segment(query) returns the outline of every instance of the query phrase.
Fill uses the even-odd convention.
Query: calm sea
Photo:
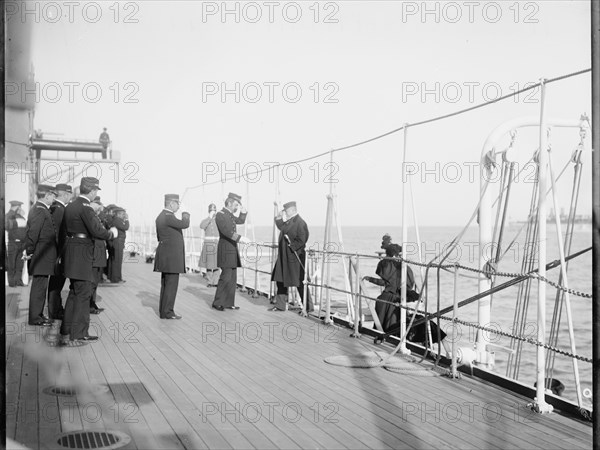
[[[337,237],[337,230],[333,230],[329,250],[374,256],[360,258],[360,276],[375,274],[382,237],[387,232],[395,243],[402,243],[401,229],[392,227],[342,227],[342,244]],[[418,239],[413,229],[409,232],[406,256],[409,260],[428,262],[444,251],[452,240],[463,230],[459,227],[420,227]],[[591,358],[592,326],[591,299],[572,295],[570,299],[576,350],[577,354]],[[521,225],[512,225],[505,230],[500,253],[504,255],[499,264],[499,271],[522,273],[521,262],[529,249]],[[518,284],[495,294],[492,301],[492,327],[512,334],[518,294]],[[454,300],[454,274],[442,271],[438,276],[437,270],[430,270],[427,277],[429,289],[427,310],[436,311],[438,304],[442,308],[452,305]],[[472,227],[467,230],[457,246],[450,254],[444,263],[458,263],[474,268],[478,268],[478,228]],[[568,287],[585,293],[591,293],[592,283],[591,251],[568,262]],[[565,384],[563,396],[571,400],[577,400],[572,359],[557,354],[553,376]],[[535,376],[536,346],[524,343],[518,380],[533,386]],[[537,339],[537,282],[532,282],[525,323],[524,337]],[[270,250],[251,246],[243,255],[246,264],[252,267],[256,264],[260,270],[271,271]],[[456,292],[459,301],[478,293],[478,285],[473,272],[461,271]],[[452,333],[450,322],[442,321],[440,326],[457,340],[459,346],[473,346],[476,334],[474,328],[457,326]],[[577,224],[573,234],[570,254],[591,246],[591,224]],[[568,331],[566,307],[562,305],[557,347],[570,352],[571,345]],[[341,257],[331,259],[332,285],[344,289],[346,272]],[[148,228],[145,233],[136,232],[127,238],[138,247],[154,248],[156,244],[153,228]],[[240,226],[240,231],[260,243],[271,243],[273,228],[265,226],[247,230]],[[547,261],[559,259],[558,242],[555,226],[548,224]],[[555,313],[556,289],[547,284],[546,327],[548,334]],[[322,250],[324,241],[324,227],[310,227],[309,248]],[[578,361],[582,389],[591,388],[592,363]],[[185,251],[200,252],[200,228],[193,227],[189,232]],[[477,322],[477,302],[459,309],[458,318],[468,322]],[[343,317],[347,314],[345,294],[332,293],[333,309]],[[496,372],[506,376],[507,352],[496,351]],[[491,335],[490,339],[498,346],[510,347],[510,338]],[[422,286],[425,273],[417,266],[412,266],[418,286]],[[260,290],[269,291],[269,277],[261,274],[258,281]],[[244,276],[249,286],[254,287],[254,273],[247,271],[237,277],[240,282]],[[553,281],[558,282],[560,267],[547,271],[547,277]],[[379,287],[373,286],[367,294],[376,297],[379,293]],[[511,278],[498,277],[496,285]],[[188,265],[194,266],[198,257],[190,259]],[[417,242],[422,243],[420,260]],[[591,401],[585,399],[585,405],[589,406]],[[495,254],[496,248],[488,249]]]

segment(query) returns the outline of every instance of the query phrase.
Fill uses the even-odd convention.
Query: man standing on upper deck
[[[275,218],[275,223],[280,232],[278,244],[278,257],[274,267],[271,279],[277,283],[277,293],[275,299],[275,305],[270,311],[285,311],[288,300],[288,287],[296,287],[301,299],[304,300],[304,279],[306,263],[305,247],[310,234],[307,225],[297,212],[296,202],[292,201],[283,205],[283,209]],[[306,312],[314,311],[308,288]]]
[[[221,271],[212,307],[220,311],[226,309],[239,309],[239,307],[234,305],[235,301],[235,292],[237,285],[237,268],[241,266],[241,259],[238,250],[238,242],[245,243],[249,243],[248,239],[238,234],[236,224],[244,224],[248,212],[241,205],[241,196],[230,192],[225,202],[225,207],[216,214],[216,223],[220,236],[217,249],[217,264]],[[233,215],[240,209],[239,217]]]
[[[64,276],[70,279],[70,291],[66,302],[64,319],[60,331],[63,339],[70,334],[71,341],[96,341],[99,337],[88,335],[90,320],[90,299],[92,295],[92,282],[94,278],[93,259],[95,246],[94,239],[112,240],[117,237],[118,232],[114,227],[109,230],[105,229],[91,206],[90,202],[95,199],[100,188],[98,179],[91,177],[83,177],[80,184],[80,195],[67,205],[63,219],[66,232],[66,242],[64,250]]]
[[[110,137],[108,133],[107,134],[107,129],[108,128],[104,127],[102,132],[99,137],[99,142],[102,146],[103,147],[102,158],[105,159],[107,158],[107,150],[110,143]]]
[[[190,223],[190,214],[182,211],[182,219],[177,219],[174,214],[180,209],[179,194],[166,194],[164,198],[164,208],[156,220],[157,239],[159,243],[156,249],[154,271],[161,272],[161,285],[159,309],[160,319],[181,319],[182,317],[174,312],[174,305],[177,292],[180,273],[185,273],[186,269],[185,260],[185,245],[182,230],[188,228]]]
[[[40,184],[37,188],[37,201],[33,206],[28,215],[25,243],[25,248],[29,274],[33,276],[30,293],[28,325],[49,326],[53,323],[43,314],[49,277],[54,271],[57,254],[57,237],[51,214],[49,209],[55,198],[56,192],[52,186]]]
[[[48,313],[50,319],[64,319],[64,309],[62,303],[61,292],[64,286],[66,279],[64,276],[63,260],[62,255],[66,238],[66,233],[63,222],[65,208],[72,198],[73,190],[71,186],[67,184],[58,184],[56,187],[57,196],[50,209],[57,234],[58,252],[57,264],[55,266],[55,273],[50,276],[47,299],[48,303]]]

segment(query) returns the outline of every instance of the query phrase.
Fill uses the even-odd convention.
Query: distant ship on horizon
[[[592,215],[579,214],[574,216],[573,223],[576,224],[592,224]],[[554,209],[551,209],[547,217],[546,222],[548,224],[556,224],[556,215]],[[569,217],[568,213],[567,215],[562,207],[560,212],[559,217],[561,224],[567,224]],[[520,225],[524,224],[528,222],[528,220],[518,220],[513,222],[510,224],[516,225]],[[536,219],[531,218],[532,221]]]

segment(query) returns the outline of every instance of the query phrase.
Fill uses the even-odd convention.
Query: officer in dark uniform
[[[99,308],[96,303],[96,291],[101,279],[104,268],[107,264],[106,241],[99,239],[94,239],[94,244],[93,271],[94,275],[92,283],[92,295],[90,299],[90,314],[100,314],[105,308]],[[99,217],[103,207],[100,197],[96,197],[91,205],[98,217]]]
[[[48,291],[48,313],[50,319],[58,319],[62,320],[64,316],[64,309],[62,303],[61,292],[64,286],[66,280],[63,273],[62,260],[62,252],[64,247],[66,236],[66,232],[63,223],[63,219],[65,207],[70,201],[73,194],[73,190],[71,186],[67,184],[58,184],[56,187],[57,196],[53,204],[51,205],[50,210],[57,234],[58,250],[58,256],[54,274],[50,276]]]
[[[237,285],[237,267],[241,267],[241,259],[238,250],[238,242],[247,243],[249,239],[237,234],[236,224],[244,224],[247,214],[246,210],[242,207],[238,218],[234,214],[241,206],[241,196],[230,192],[225,202],[225,207],[215,215],[215,219],[219,234],[219,241],[217,249],[217,264],[221,271],[212,307],[220,311],[226,309],[239,309],[239,306],[235,306],[235,292]]]
[[[113,209],[112,227],[113,225],[118,231],[118,237],[112,242],[113,248],[108,264],[108,277],[112,283],[122,283],[126,281],[122,279],[122,269],[124,250],[126,238],[126,232],[129,228],[129,222],[126,212],[123,208],[117,207]]]
[[[90,201],[95,198],[100,187],[98,179],[91,177],[83,177],[80,184],[80,195],[66,207],[63,220],[66,228],[66,243],[64,249],[64,276],[70,279],[70,290],[65,307],[65,313],[60,332],[63,338],[70,333],[70,340],[87,341],[97,340],[98,336],[92,336],[88,334],[90,319],[90,310],[89,305],[92,292],[94,244],[93,239],[111,240],[118,235],[116,229],[106,230],[90,205]]]
[[[37,188],[37,201],[33,206],[28,215],[25,243],[25,248],[29,274],[33,276],[30,293],[29,310],[29,325],[51,326],[52,322],[43,313],[49,276],[53,274],[57,255],[57,236],[49,208],[55,199],[56,193],[52,186],[39,184]]]
[[[114,215],[113,210],[118,207],[113,204],[107,205],[100,218],[106,229],[110,229],[113,225]],[[114,258],[114,240],[112,241],[107,241],[106,244],[108,255],[107,265],[104,268],[104,272],[103,272],[106,277],[108,282],[110,282],[110,278],[111,262]]]
[[[156,250],[154,272],[161,272],[161,285],[159,309],[160,319],[181,319],[180,315],[175,314],[174,309],[175,298],[177,292],[180,273],[185,273],[185,250],[182,230],[188,228],[190,223],[190,214],[183,211],[181,220],[177,219],[174,214],[180,207],[178,194],[166,194],[164,200],[164,208],[156,219],[157,238],[159,243]]]
[[[10,287],[23,286],[22,277],[24,262],[22,258],[25,246],[26,226],[26,221],[23,210],[21,208],[22,202],[18,201],[10,201],[11,208],[7,213],[5,217],[5,228],[8,233],[7,258],[7,266],[8,282]]]

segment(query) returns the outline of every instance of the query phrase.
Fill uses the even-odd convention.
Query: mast
[[[598,417],[600,409],[600,282],[598,275],[600,271],[600,157],[598,153],[600,149],[600,80],[599,76],[600,62],[600,2],[591,0],[591,38],[592,42],[591,49],[592,73],[592,149],[592,241],[593,245],[592,266],[592,322],[593,376],[592,386],[593,398],[593,437],[592,442],[600,442],[600,421]]]

